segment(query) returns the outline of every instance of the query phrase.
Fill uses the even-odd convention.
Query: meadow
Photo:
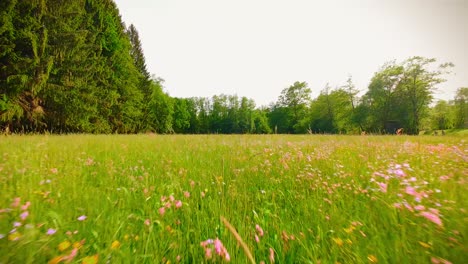
[[[43,135],[39,136],[0,136],[0,263],[223,263],[367,263],[465,263],[468,258],[467,237],[467,214],[468,138],[464,136],[366,136],[211,135],[203,136],[169,135],[73,135],[61,136]]]

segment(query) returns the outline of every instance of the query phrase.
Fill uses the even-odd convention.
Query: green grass
[[[72,135],[68,136],[0,136],[0,235],[0,263],[44,263],[76,252],[72,262],[105,263],[205,263],[225,261],[213,251],[212,259],[206,259],[203,241],[219,238],[229,253],[232,263],[248,263],[247,255],[233,235],[219,219],[223,215],[236,230],[254,256],[255,261],[269,263],[273,251],[275,263],[427,263],[442,259],[455,263],[462,263],[468,259],[467,238],[467,208],[468,142],[466,137],[356,136],[159,136],[152,135],[112,136]],[[422,216],[423,211],[441,219],[441,226]],[[29,214],[23,221],[20,216],[26,210]],[[22,199],[17,207],[14,203],[15,198]],[[82,215],[88,217],[83,222],[77,219]],[[57,230],[51,235],[46,234],[49,229]],[[265,232],[261,237],[257,225]],[[183,206],[175,208],[179,199]],[[29,201],[29,208],[20,208]],[[165,207],[165,214],[159,213]]]

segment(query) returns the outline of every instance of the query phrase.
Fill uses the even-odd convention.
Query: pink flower
[[[260,240],[258,236],[259,235],[255,235],[255,240],[258,244],[260,241]]]
[[[441,176],[438,178],[442,181],[445,181],[449,179],[450,179],[450,177],[445,175]]]
[[[29,207],[31,204],[30,200],[29,202],[28,200],[21,208],[21,210],[26,211]]]
[[[184,195],[187,199],[188,198],[190,197],[190,192],[186,191],[185,190]]]
[[[166,196],[161,196],[161,202],[165,202],[167,198]]]
[[[175,204],[176,208],[181,208],[182,206],[182,201],[178,200],[178,202],[177,200]]]
[[[211,259],[212,257],[212,249],[210,248],[205,248],[205,255],[206,259]]]
[[[407,186],[405,192],[406,190],[406,193],[413,196],[417,196],[418,194],[414,188],[410,186]]]
[[[264,232],[263,230],[257,223],[255,227],[256,229],[256,230],[261,238],[262,236],[263,238]]]
[[[190,186],[193,188],[195,185],[195,183],[192,179],[190,182]]]
[[[50,169],[51,173],[55,174],[58,173],[58,169],[56,168],[52,168]]]
[[[406,176],[406,175],[404,171],[400,169],[397,169],[393,171],[395,175],[400,176],[398,177],[402,177]]]
[[[20,204],[21,199],[20,197],[16,197],[16,199],[15,197],[11,205],[13,207],[18,207]]]
[[[427,212],[421,212],[421,214],[420,215],[424,217],[430,221],[440,226],[443,226],[442,221],[438,215],[425,211]]]
[[[270,252],[269,256],[270,262],[274,263],[275,261],[275,254],[273,249],[271,248],[269,248],[269,252]]]
[[[165,207],[161,207],[158,211],[160,215],[164,215],[165,213]]]
[[[146,219],[144,222],[145,225],[149,226],[151,222],[150,223],[150,219]]]
[[[18,227],[22,225],[20,222],[14,222],[13,225],[13,227]]]
[[[223,247],[224,248],[221,242],[217,237],[214,241],[214,245],[216,253],[219,255],[221,255],[223,251]]]
[[[23,221],[29,216],[29,212],[28,211],[24,211],[24,212],[20,214],[21,221],[22,219]]]
[[[418,205],[414,207],[415,210],[420,211],[425,210],[425,206],[421,205]]]
[[[394,203],[393,206],[398,209],[401,209],[402,207],[401,203]]]
[[[76,257],[78,252],[78,248],[73,248],[69,255],[64,257],[64,260],[68,261],[66,262],[69,263]]]
[[[170,195],[169,198],[169,199],[172,203],[175,199],[173,195]]]
[[[385,183],[377,182],[377,183],[379,186],[381,191],[385,193],[387,192],[387,184]]]
[[[76,219],[79,221],[83,221],[87,219],[87,216],[83,215],[81,216],[80,216]]]

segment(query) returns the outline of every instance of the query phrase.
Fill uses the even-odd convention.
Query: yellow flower
[[[367,257],[370,262],[373,263],[377,263],[378,262],[377,258],[373,255],[368,255],[368,257]]]
[[[80,249],[82,247],[82,243],[78,242],[74,242],[73,244],[73,248]]]
[[[17,232],[13,233],[12,233],[8,235],[8,240],[12,241],[16,241],[17,240],[21,237],[21,233]]]
[[[98,263],[98,259],[99,259],[98,255],[94,255],[92,256],[88,256],[83,259],[82,264],[96,264]]]
[[[120,247],[121,244],[118,240],[114,240],[116,241],[113,241],[111,245],[111,249],[116,249]]]
[[[419,244],[425,248],[431,248],[431,245],[427,243],[419,241]]]
[[[338,246],[342,246],[343,244],[343,240],[340,238],[333,238],[333,240]]]
[[[69,241],[65,241],[61,243],[58,246],[59,251],[64,251],[71,246],[71,243]]]
[[[48,262],[48,264],[57,264],[63,261],[61,260],[64,260],[64,256],[59,256],[55,257]]]
[[[350,233],[352,233],[355,229],[355,227],[354,226],[350,226],[350,228],[344,228],[344,231],[349,234]]]

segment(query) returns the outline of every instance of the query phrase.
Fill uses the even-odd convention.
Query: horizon
[[[350,2],[341,0],[321,1],[254,1],[241,0],[234,2],[203,0],[195,2],[176,0],[159,1],[141,0],[131,1],[114,0],[127,27],[133,23],[139,33],[145,55],[148,71],[165,80],[164,86],[169,95],[175,97],[210,97],[221,94],[236,95],[253,99],[258,107],[276,102],[282,90],[297,81],[306,81],[312,91],[312,98],[316,98],[327,83],[333,88],[343,85],[350,75],[361,95],[365,92],[372,77],[386,62],[395,60],[400,62],[414,55],[437,59],[437,64],[451,62],[455,64],[451,75],[444,76],[448,81],[438,86],[440,90],[434,94],[434,99],[452,100],[459,87],[468,87],[468,54],[463,50],[468,44],[468,37],[461,26],[468,24],[468,2],[463,0],[397,1],[384,0],[377,3],[367,0]]]

